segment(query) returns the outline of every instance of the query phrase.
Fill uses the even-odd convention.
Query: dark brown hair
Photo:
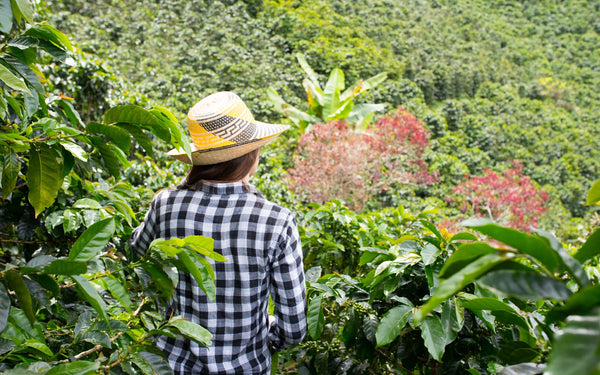
[[[246,154],[234,159],[220,163],[208,165],[201,165],[193,166],[188,173],[184,182],[179,188],[195,190],[201,185],[203,180],[209,181],[232,182],[241,180],[249,174],[254,166],[256,161],[259,156],[259,148]]]

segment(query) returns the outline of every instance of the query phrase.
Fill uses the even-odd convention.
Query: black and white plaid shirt
[[[203,184],[198,190],[163,190],[155,196],[143,223],[132,234],[131,245],[136,255],[143,255],[152,240],[159,238],[181,238],[191,235],[202,235],[215,239],[214,249],[226,257],[227,262],[212,262],[215,271],[216,301],[210,301],[189,274],[180,273],[180,279],[170,306],[175,315],[179,314],[209,330],[213,334],[212,346],[206,348],[188,340],[160,337],[156,344],[167,356],[175,374],[268,374],[271,366],[271,352],[281,350],[302,340],[306,331],[306,297],[301,246],[294,216],[289,210],[268,201],[252,185],[249,192],[242,182],[236,183]],[[270,294],[275,306],[275,319],[270,325],[268,319],[268,304]]]

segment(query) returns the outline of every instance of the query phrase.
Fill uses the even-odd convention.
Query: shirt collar
[[[201,191],[207,194],[221,195],[236,194],[242,194],[250,192],[256,194],[258,193],[257,189],[251,184],[245,184],[242,182],[227,182],[219,183],[203,181],[202,182],[196,191]]]

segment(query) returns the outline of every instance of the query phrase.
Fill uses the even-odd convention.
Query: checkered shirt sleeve
[[[155,196],[143,222],[132,234],[131,249],[138,256],[143,256],[151,241],[157,238],[181,238],[191,235],[203,235],[215,239],[215,250],[225,256],[226,262],[211,262],[215,272],[216,301],[209,300],[189,274],[180,272],[178,285],[167,310],[167,314],[181,315],[209,330],[213,334],[212,346],[205,348],[186,339],[175,339],[161,336],[156,344],[166,355],[175,374],[269,374],[272,352],[284,349],[301,341],[306,333],[306,293],[300,240],[293,214],[289,210],[268,201],[253,187],[248,192],[242,183],[205,184],[197,190],[163,190]],[[273,300],[275,307],[274,319],[269,324],[268,313],[269,295]]]

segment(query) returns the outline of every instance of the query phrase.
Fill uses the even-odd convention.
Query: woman
[[[266,200],[247,180],[256,171],[260,147],[277,137],[287,126],[262,123],[255,120],[241,99],[231,92],[221,92],[209,96],[196,104],[188,113],[188,124],[193,142],[191,159],[179,149],[168,152],[171,156],[193,165],[185,180],[174,189],[161,191],[154,198],[143,224],[132,233],[131,246],[136,255],[143,255],[154,238],[181,238],[191,235],[203,235],[214,239],[214,249],[226,257],[227,261],[214,263],[216,294],[216,301],[210,301],[189,274],[180,273],[178,284],[166,314],[182,315],[189,320],[203,326],[213,334],[212,345],[206,348],[188,340],[160,337],[156,345],[166,354],[175,374],[266,374],[270,372],[271,354],[301,341],[306,333],[306,294],[300,241],[293,214],[287,209]],[[275,308],[274,316],[268,317],[269,295],[273,300]]]

